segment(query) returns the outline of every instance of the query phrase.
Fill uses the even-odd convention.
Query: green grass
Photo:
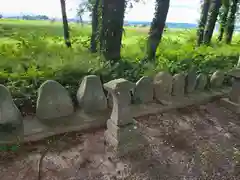
[[[89,74],[95,74],[100,75],[104,82],[114,78],[123,77],[135,81],[143,75],[152,75],[161,70],[168,70],[172,73],[176,73],[181,71],[185,71],[191,66],[197,67],[198,72],[211,73],[217,69],[221,69],[226,70],[232,68],[237,62],[240,51],[240,35],[235,35],[233,43],[231,46],[216,42],[214,36],[212,46],[195,48],[196,30],[176,30],[170,29],[164,33],[163,39],[157,50],[157,65],[148,64],[144,66],[139,64],[140,60],[144,57],[145,47],[148,28],[143,28],[125,27],[126,32],[123,38],[122,59],[121,63],[111,67],[96,54],[90,54],[88,50],[89,44],[89,38],[91,34],[91,27],[87,25],[81,28],[81,25],[70,23],[71,37],[73,48],[69,49],[65,47],[62,35],[63,34],[61,22],[35,21],[13,20],[0,20],[0,83],[9,87],[13,95],[16,104],[21,108],[28,106],[34,109],[36,101],[36,92],[41,83],[47,79],[53,79],[58,81],[66,87],[74,97],[80,81],[83,76]]]

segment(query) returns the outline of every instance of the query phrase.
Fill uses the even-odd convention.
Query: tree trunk
[[[60,0],[61,5],[62,17],[63,24],[64,34],[65,43],[67,47],[71,47],[70,37],[68,23],[67,17],[66,10],[65,0]]]
[[[101,31],[102,38],[103,54],[106,59],[111,61],[114,62],[118,61],[121,57],[120,54],[121,50],[122,32],[123,30],[124,16],[126,1],[124,0],[103,0],[103,12],[102,16],[103,18],[102,23],[102,27]]]
[[[99,6],[100,0],[96,0],[96,1],[93,7],[92,12],[92,31],[91,40],[90,49],[92,53],[98,52],[97,51],[97,37],[99,22],[98,20],[99,16],[98,18]]]
[[[198,47],[201,43],[202,45],[204,33],[204,29],[206,25],[208,15],[210,4],[210,0],[204,0],[204,1],[202,5],[201,15],[198,28],[197,41],[197,42]]]
[[[227,2],[228,3],[224,3],[222,7],[222,11],[220,19],[220,27],[219,32],[218,41],[222,41],[222,40],[224,34],[224,32],[226,28],[227,17],[229,12],[229,3]]]
[[[83,26],[84,25],[82,16],[80,14],[79,18],[81,25],[82,28]]]
[[[219,12],[219,10],[221,6],[221,0],[212,0],[210,6],[209,13],[206,26],[205,29],[203,40],[204,44],[210,44],[214,30],[217,19]]]
[[[104,28],[105,28],[107,27],[103,27],[105,23],[103,17],[105,16],[104,13],[105,13],[104,10],[104,0],[99,0],[100,2],[99,8],[100,7],[98,18],[99,23],[98,38],[100,49],[100,53],[103,53],[104,51],[104,42],[103,40],[104,36],[103,38],[104,34]]]
[[[237,6],[239,2],[239,0],[232,0],[230,7],[230,10],[229,15],[227,19],[226,32],[226,37],[225,41],[228,45],[229,44],[231,43],[234,30],[236,17],[237,11]]]
[[[168,12],[169,8],[170,0],[156,0],[155,10],[155,14],[151,24],[147,45],[147,59],[150,60],[154,60],[156,53],[157,48],[161,40],[165,25]]]

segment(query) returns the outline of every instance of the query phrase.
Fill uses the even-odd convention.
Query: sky
[[[58,16],[60,19],[61,15],[60,0],[0,0],[0,13],[6,15],[32,14],[42,14],[57,18]],[[198,21],[200,14],[199,16],[200,8],[199,10],[200,4],[200,0],[170,0],[170,7],[169,12],[167,18],[167,22],[174,22],[195,23]],[[144,4],[139,3],[134,5],[132,9],[127,9],[125,20],[130,21],[151,21],[153,17],[154,13],[154,8],[155,0],[146,0],[146,3]],[[66,0],[67,15],[70,18],[76,17],[76,8],[80,0]],[[84,17],[85,20],[89,20],[87,13]]]

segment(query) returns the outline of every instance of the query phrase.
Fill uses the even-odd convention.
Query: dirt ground
[[[158,133],[154,135],[148,131],[143,131],[144,137],[148,140],[149,144],[146,148],[135,153],[119,159],[114,157],[112,153],[105,148],[104,141],[103,130],[99,130],[93,133],[87,133],[83,134],[75,133],[71,133],[59,136],[53,137],[43,141],[26,145],[20,148],[19,152],[0,152],[0,179],[3,180],[101,180],[113,180],[117,179],[136,180],[234,180],[240,179],[240,117],[224,108],[219,106],[217,102],[196,107],[192,106],[190,107],[152,116],[142,117],[136,120],[142,124],[143,129],[151,129]]]

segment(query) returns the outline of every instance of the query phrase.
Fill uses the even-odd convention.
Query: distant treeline
[[[48,16],[44,15],[28,15],[16,16],[6,17],[1,14],[0,15],[0,19],[3,18],[12,18],[17,19],[32,20],[49,20],[50,18]]]
[[[23,14],[22,19],[27,20],[49,20],[50,18],[48,16],[44,15],[24,15]]]

